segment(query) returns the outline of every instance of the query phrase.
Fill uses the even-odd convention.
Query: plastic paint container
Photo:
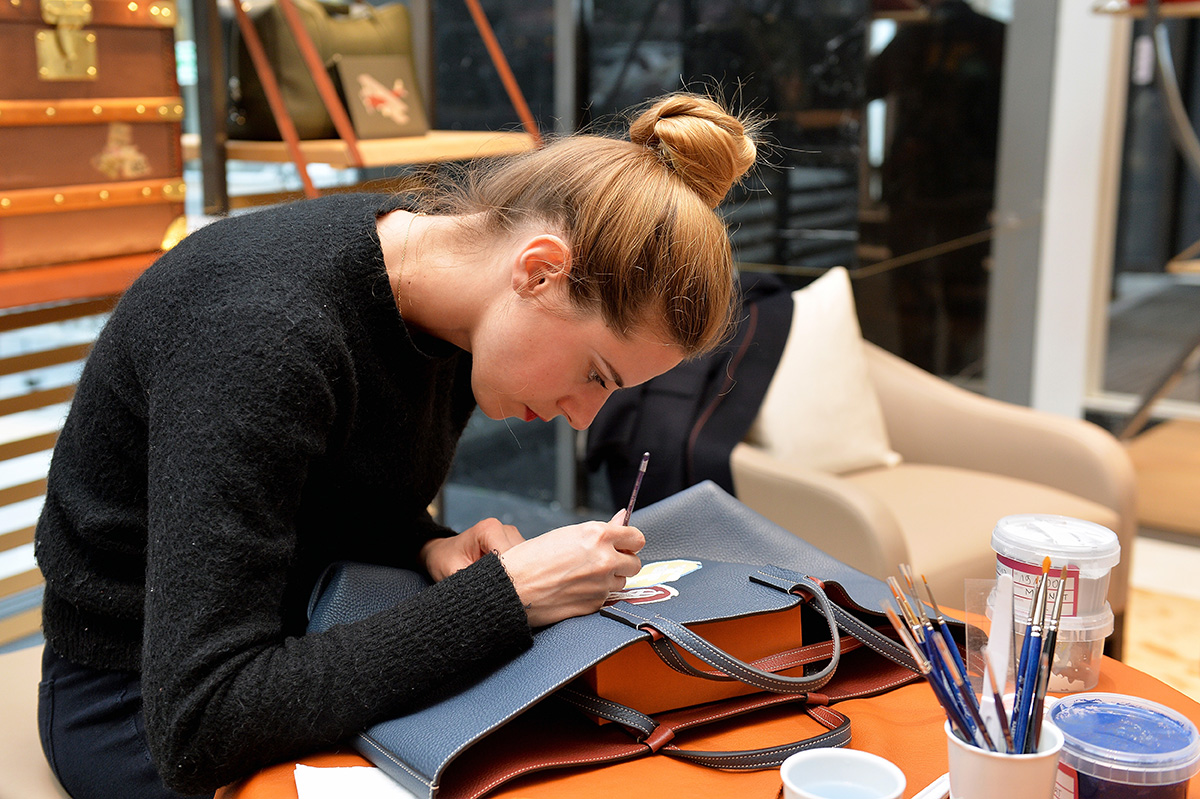
[[[1104,640],[1114,630],[1114,615],[1106,602],[1101,613],[1086,616],[1062,617],[1059,627],[1047,690],[1054,693],[1065,693],[1087,691],[1095,687],[1099,679],[1103,653]],[[1015,651],[1019,652],[1026,624],[1016,625],[1017,638]]]
[[[1158,703],[1132,696],[1108,693],[1085,693],[1062,699],[1049,710],[1049,718],[1063,733],[1065,741],[1061,754],[1054,799],[1186,799],[1189,781],[1200,769],[1200,735],[1195,724],[1181,714]]]
[[[1028,618],[1037,582],[1041,577],[1044,558],[1050,556],[1049,586],[1052,592],[1057,592],[1061,567],[1067,565],[1062,617],[1093,616],[1104,612],[1111,569],[1120,562],[1120,544],[1115,532],[1101,525],[1075,518],[1046,514],[1022,514],[1003,517],[996,523],[992,536],[992,546],[997,555],[996,575],[1012,574],[1014,596],[1014,620],[1019,626]]]
[[[1059,627],[1047,690],[1053,693],[1068,693],[1092,690],[1099,681],[1104,641],[1114,630],[1114,616],[1109,605],[1105,602],[1100,613],[1073,617],[1062,616]],[[1020,653],[1027,624],[1023,620],[1014,624],[1014,652]],[[991,620],[996,599],[994,590],[987,600],[986,615]]]

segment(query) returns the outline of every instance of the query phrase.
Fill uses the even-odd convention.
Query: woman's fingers
[[[489,518],[481,521],[464,533],[473,533],[476,538],[480,555],[492,552],[502,553],[525,540],[516,526],[504,524],[494,518]]]
[[[623,588],[627,578],[637,574],[642,565],[636,554],[644,544],[644,537],[638,529],[613,523],[589,522],[553,530],[515,546],[502,555],[502,560],[529,615],[531,625],[538,626],[598,610],[610,592]]]
[[[485,555],[494,552],[498,554],[505,552],[524,540],[516,527],[504,524],[493,517],[481,521],[455,536],[430,540],[422,549],[421,556],[427,571],[436,582],[472,564]]]

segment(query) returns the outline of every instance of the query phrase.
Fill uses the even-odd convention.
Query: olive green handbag
[[[401,3],[378,6],[357,2],[351,4],[323,2],[319,0],[293,0],[323,63],[328,64],[337,56],[396,55],[412,59],[411,23],[408,8]],[[337,138],[337,132],[283,14],[274,0],[245,0],[242,5],[258,33],[278,81],[282,97],[301,139]],[[229,22],[229,117],[226,131],[231,139],[280,140],[281,136],[271,112],[263,87],[235,23]]]

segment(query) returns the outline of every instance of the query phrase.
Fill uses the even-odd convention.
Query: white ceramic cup
[[[870,753],[842,748],[817,748],[796,753],[787,758],[780,767],[785,799],[900,799],[906,785],[905,775],[897,766],[886,759]]]
[[[1044,720],[1037,752],[1018,755],[990,752],[960,740],[951,730],[949,723],[945,724],[949,761],[950,799],[1049,799],[1053,796],[1060,752],[1064,741],[1061,730]]]

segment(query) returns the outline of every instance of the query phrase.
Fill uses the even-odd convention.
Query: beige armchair
[[[940,604],[963,607],[965,579],[995,577],[995,555],[989,542],[996,520],[1015,513],[1051,513],[1086,519],[1114,529],[1121,543],[1121,562],[1112,572],[1108,598],[1117,620],[1107,650],[1119,657],[1133,536],[1137,533],[1135,476],[1128,454],[1112,435],[1092,424],[985,398],[942,380],[865,341],[869,377],[878,395],[891,447],[904,458],[898,465],[868,468],[839,475],[789,464],[744,441],[735,448],[731,462],[735,490],[740,501],[832,555],[879,578],[897,574],[897,564],[906,563],[927,577]]]

